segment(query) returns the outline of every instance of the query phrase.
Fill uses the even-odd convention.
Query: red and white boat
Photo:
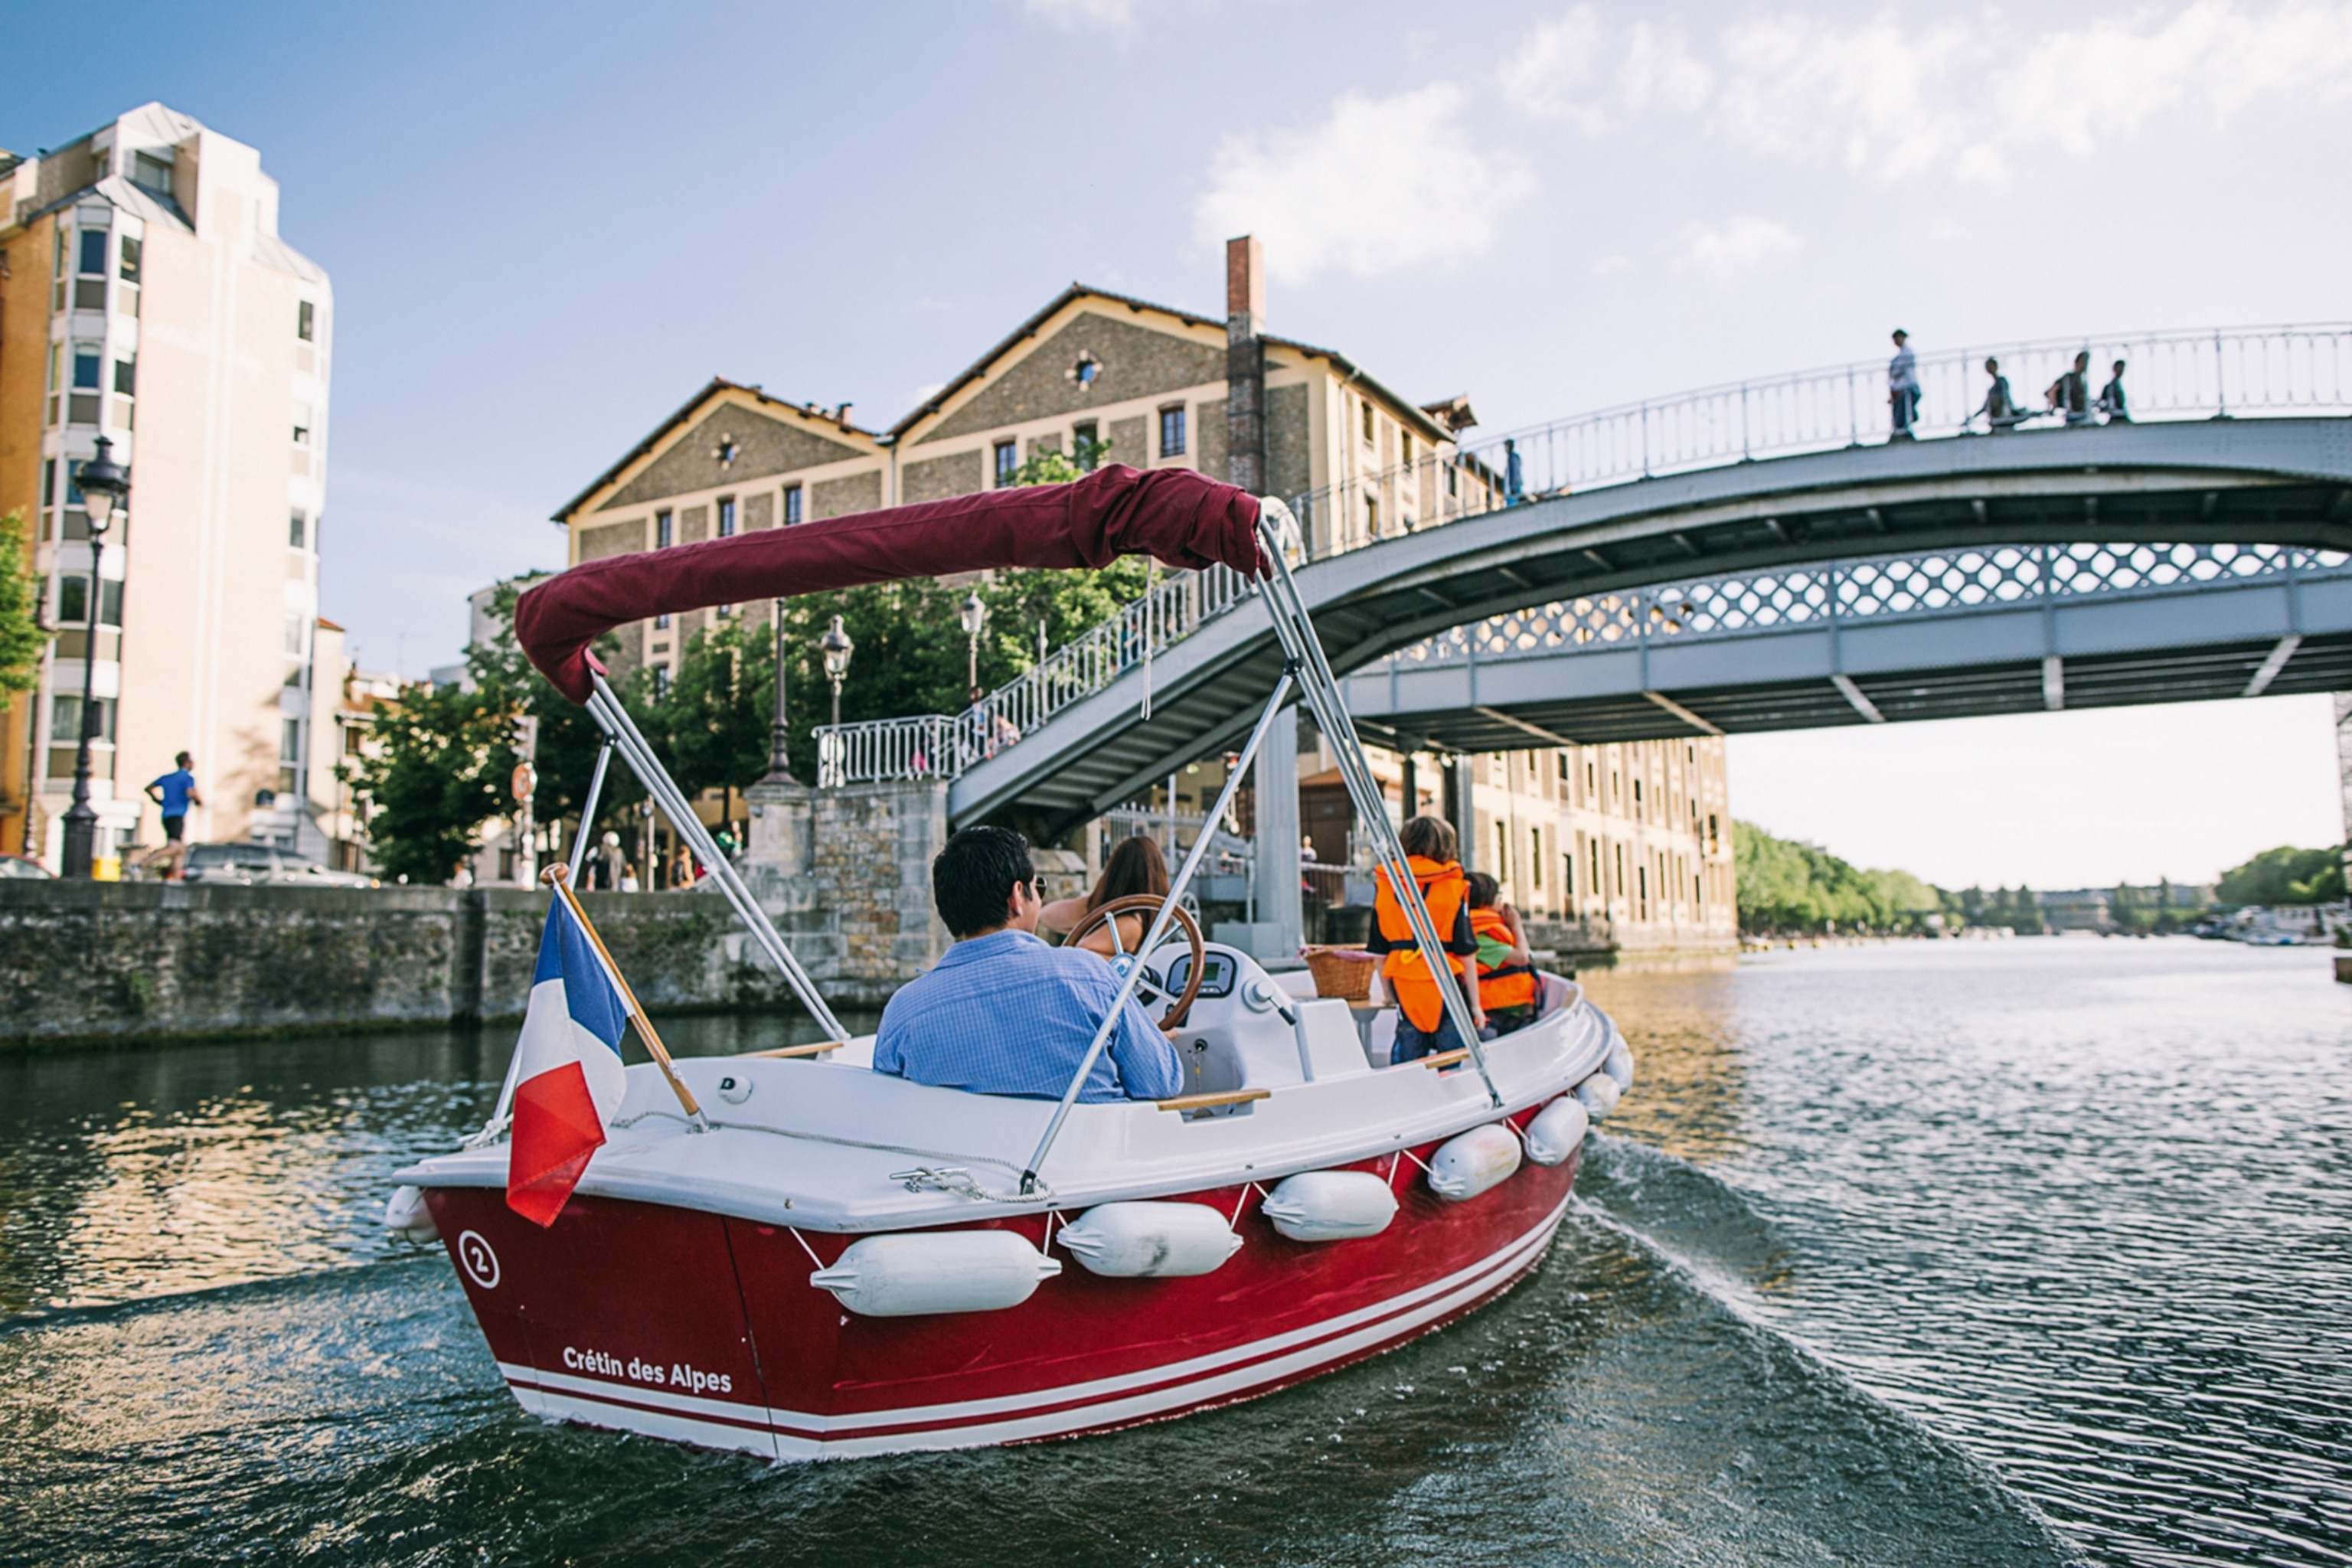
[[[534,662],[591,710],[835,1042],[786,1055],[684,1059],[628,1068],[625,1099],[567,1205],[546,1229],[507,1207],[508,1150],[495,1136],[403,1171],[387,1223],[446,1245],[501,1372],[525,1408],[549,1417],[791,1459],[989,1445],[1108,1430],[1263,1394],[1436,1330],[1504,1291],[1539,1262],[1567,1208],[1587,1126],[1632,1082],[1633,1060],[1616,1029],[1570,981],[1543,976],[1539,1017],[1523,1030],[1444,1057],[1382,1067],[1394,1015],[1365,1014],[1199,935],[1171,912],[1200,858],[1197,847],[1124,976],[1155,1007],[1190,1003],[1177,1045],[1192,1082],[1179,1100],[1103,1104],[1053,1103],[922,1086],[869,1070],[873,1037],[848,1038],[644,745],[583,649],[602,629],[646,616],[876,580],[1004,565],[1091,566],[1138,550],[1186,568],[1218,560],[1255,574],[1291,661],[1233,775],[1294,695],[1312,705],[1387,865],[1404,858],[1289,576],[1287,511],[1186,472],[1110,469],[1071,486],[1002,491],[575,567],[524,596],[517,628]],[[997,1021],[1017,1049],[1021,1018]]]

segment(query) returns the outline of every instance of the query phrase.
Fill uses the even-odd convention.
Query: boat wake
[[[824,1562],[1051,1564],[1123,1561],[1385,1563],[1437,1555],[1469,1563],[2064,1562],[2040,1519],[1969,1462],[1746,1310],[1788,1265],[1769,1226],[1703,1172],[1607,1137],[1588,1151],[1593,1174],[1543,1268],[1496,1305],[1450,1330],[1273,1398],[1105,1437],[1030,1447],[785,1467],[536,1422],[499,1388],[450,1268],[437,1252],[16,1321],[0,1338],[1,1428],[19,1481],[0,1502],[0,1535],[32,1560],[103,1563],[297,1552],[321,1562],[425,1563],[458,1555],[597,1562],[738,1553],[758,1543]]]

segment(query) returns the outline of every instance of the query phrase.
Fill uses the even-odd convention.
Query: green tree
[[[639,669],[629,683],[628,700],[656,752],[683,791],[691,796],[705,789],[743,789],[766,773],[771,755],[774,683],[774,639],[772,628],[730,620],[714,630],[697,631],[683,648],[676,675],[665,695],[656,700],[652,670]]]
[[[388,878],[435,886],[448,881],[461,860],[479,847],[481,826],[512,809],[508,779],[517,762],[515,709],[505,691],[419,683],[405,689],[397,704],[375,704],[373,751],[344,764],[343,774],[368,804],[366,832],[373,858]]]
[[[1740,927],[1748,931],[1819,931],[1833,926],[1842,931],[1918,930],[1927,916],[1944,909],[1944,895],[1906,871],[1863,870],[1819,848],[1778,838],[1749,823],[1734,821],[1735,871]]]
[[[2342,848],[2304,849],[2283,846],[2264,852],[2222,874],[2215,891],[2219,902],[2230,905],[2306,905],[2339,901],[2346,897]]]
[[[37,662],[51,636],[40,624],[38,615],[39,586],[27,567],[25,551],[23,513],[12,510],[0,518],[0,694],[32,690],[37,683]]]

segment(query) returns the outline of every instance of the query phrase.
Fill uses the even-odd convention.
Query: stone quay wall
[[[166,883],[96,883],[0,880],[0,1047],[304,1030],[371,1028],[520,1016],[528,998],[549,895],[535,889],[327,889]],[[929,909],[929,863],[946,836],[944,785],[929,781],[822,792],[767,786],[744,871],[755,896],[828,1002],[876,1006],[943,952],[949,940]],[[582,900],[624,974],[649,1011],[798,1008],[788,985],[712,884],[689,891],[629,894],[585,892]]]

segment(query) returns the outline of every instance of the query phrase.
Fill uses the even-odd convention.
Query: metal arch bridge
[[[1825,431],[1810,414],[1863,374],[1855,366],[1589,416],[1512,438],[1538,481],[1484,513],[1445,507],[1408,532],[1355,541],[1338,523],[1360,514],[1350,493],[1434,476],[1369,475],[1294,501],[1312,536],[1298,584],[1365,729],[1405,742],[1465,751],[2352,686],[2352,326],[2136,339],[2175,374],[2143,377],[2135,423],[1969,436],[1931,362],[1924,439],[1889,443],[1855,417]],[[1277,674],[1281,656],[1246,584],[1221,572],[1182,574],[967,712],[821,729],[821,784],[926,775],[948,778],[950,820],[971,822],[1014,809],[1052,823],[1084,820],[1238,737]],[[2006,352],[2011,372],[2072,356],[2061,343]],[[1507,475],[1492,447],[1462,462]]]

